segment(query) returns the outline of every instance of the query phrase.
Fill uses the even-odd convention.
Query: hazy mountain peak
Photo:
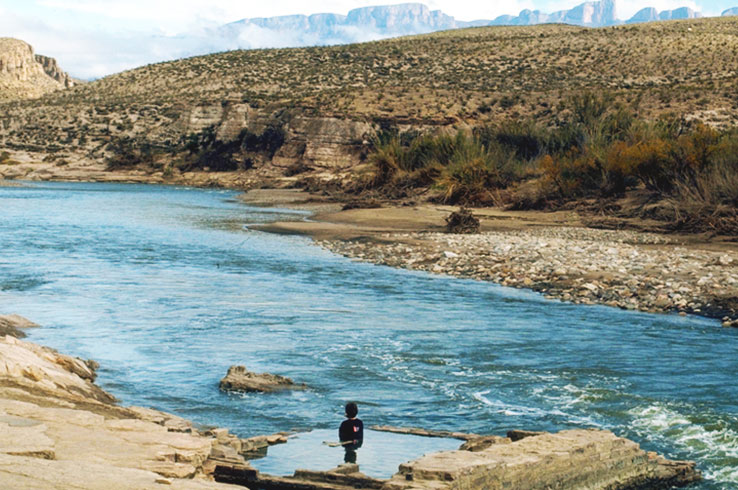
[[[633,17],[626,21],[626,23],[630,24],[656,21],[663,20],[673,20],[698,18],[703,17],[701,13],[697,12],[690,8],[686,7],[683,7],[672,10],[667,10],[659,12],[654,8],[645,8],[636,13]]]

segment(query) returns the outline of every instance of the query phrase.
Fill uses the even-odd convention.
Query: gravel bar
[[[632,310],[693,314],[720,319],[724,327],[738,327],[738,251],[731,250],[720,252],[687,248],[662,235],[629,231],[563,227],[521,230],[464,235],[437,233],[390,233],[381,235],[374,240],[339,241],[333,240],[319,241],[320,245],[336,253],[359,260],[389,266],[494,282],[506,286],[531,289],[545,294],[549,298],[581,304],[601,304]]]

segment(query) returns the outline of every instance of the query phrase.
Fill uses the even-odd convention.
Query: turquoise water
[[[243,437],[286,430],[335,429],[341,421],[345,400],[357,400],[365,423],[502,434],[508,429],[555,430],[577,427],[604,427],[673,458],[698,460],[708,479],[699,489],[738,488],[738,330],[721,328],[717,321],[688,317],[643,314],[596,306],[580,306],[548,301],[536,294],[475,281],[446,278],[353,262],[313,246],[309,239],[246,231],[245,225],[279,219],[303,219],[299,213],[246,207],[235,200],[235,192],[135,185],[30,183],[24,188],[0,188],[0,311],[21,314],[45,326],[32,332],[29,339],[101,363],[99,383],[127,404],[149,406],[179,414],[202,424],[224,426]],[[219,392],[217,383],[233,363],[288,376],[311,387],[307,391],[260,395],[229,395]]]

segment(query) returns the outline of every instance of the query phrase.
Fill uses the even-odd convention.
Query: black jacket
[[[356,446],[361,446],[363,439],[363,422],[359,418],[355,419],[346,419],[341,425],[339,431],[339,439],[341,442],[352,441],[356,441]]]

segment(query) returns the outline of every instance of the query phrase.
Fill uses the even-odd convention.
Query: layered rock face
[[[668,10],[660,12],[659,16],[659,20],[681,20],[688,19],[701,18],[702,14],[690,8],[686,7],[676,9],[672,10]]]
[[[627,24],[642,23],[651,22],[659,20],[659,13],[655,8],[651,7],[647,7],[642,9],[636,13],[633,17],[626,21]]]
[[[699,479],[693,463],[668,461],[652,453],[646,453],[634,442],[620,438],[608,431],[592,430],[571,430],[553,434],[535,435],[516,442],[490,444],[485,448],[473,452],[460,450],[430,454],[412,462],[401,465],[399,472],[381,490],[459,489],[545,489],[550,488],[595,490],[600,489],[667,488],[686,485]]]
[[[347,15],[334,14],[296,15],[262,18],[245,19],[224,26],[217,31],[217,35],[225,40],[229,40],[243,48],[260,47],[262,42],[249,36],[256,30],[269,32],[263,37],[270,40],[266,43],[271,47],[277,47],[352,43],[388,37],[425,33],[468,26],[470,23],[460,22],[438,10],[432,11],[423,4],[410,3],[399,5],[368,7],[351,10]]]
[[[9,38],[0,38],[0,102],[4,101],[38,97],[49,92],[72,86],[73,82],[70,77],[59,68],[55,60],[47,57],[34,55],[33,48],[25,42]]]
[[[36,61],[42,65],[46,74],[53,79],[60,83],[66,88],[72,88],[75,84],[74,80],[65,72],[60,68],[56,60],[56,59],[40,55],[35,55]]]
[[[208,436],[197,433],[187,421],[161,412],[137,408],[123,408],[113,404],[114,398],[92,383],[95,377],[94,363],[63,355],[52,350],[8,336],[0,339],[0,488],[20,488],[150,489],[165,485],[180,489],[223,489],[231,487],[213,482],[206,475],[208,466],[225,457],[243,464],[243,460],[231,448],[231,438],[225,430]]]
[[[268,127],[279,128],[284,131],[285,139],[282,145],[270,159],[264,159],[257,155],[252,155],[258,169],[260,163],[274,169],[280,169],[298,163],[314,168],[334,171],[354,166],[367,140],[374,132],[372,125],[366,122],[331,117],[309,116],[298,110],[278,111],[274,113],[250,107],[248,104],[236,103],[202,105],[193,107],[183,115],[179,125],[179,130],[183,134],[194,134],[214,127],[218,139],[222,141],[233,141],[243,129],[259,135]]]

